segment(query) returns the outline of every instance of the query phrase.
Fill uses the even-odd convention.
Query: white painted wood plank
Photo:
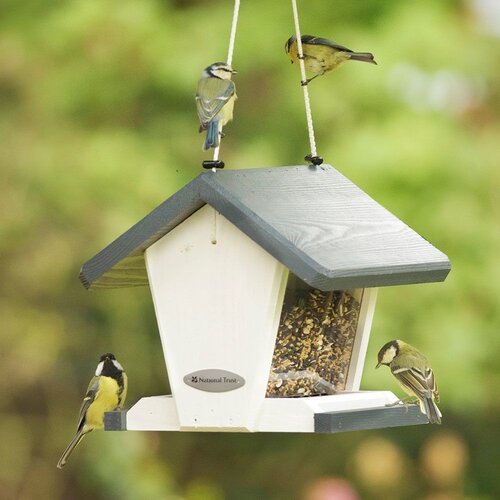
[[[354,342],[345,390],[349,392],[359,391],[371,329],[375,308],[378,288],[368,288],[363,290],[363,293],[359,315],[357,329]]]
[[[362,391],[364,392],[344,393],[329,396],[294,398],[267,398],[263,406],[258,428],[259,432],[314,432],[314,415],[320,413],[382,407],[395,402],[399,399],[389,391]]]
[[[355,393],[344,393],[330,396],[295,398],[266,398],[261,408],[258,421],[253,431],[264,432],[314,432],[314,415],[320,413],[377,408],[385,407],[385,405],[394,403],[399,400],[394,394],[388,391],[363,391]],[[179,424],[174,398],[170,396],[157,396],[143,398],[127,412],[127,430],[160,431],[196,430],[205,431],[234,432],[246,432],[248,429],[231,427],[184,428]]]
[[[221,215],[216,215],[216,244],[212,243],[214,236],[214,210],[206,205],[148,249],[145,255],[149,279],[171,387],[177,406],[180,425],[182,429],[226,428],[254,430],[258,413],[264,400],[286,282],[287,272],[286,268]],[[183,377],[188,374],[203,369],[221,369],[236,373],[246,380],[245,386],[230,392],[218,393],[205,392],[184,384]]]
[[[160,396],[146,397],[141,399],[131,408],[127,412],[127,430],[146,431],[176,431],[181,430],[174,399],[170,396],[164,396]]]

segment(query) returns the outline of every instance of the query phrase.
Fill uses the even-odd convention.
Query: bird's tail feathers
[[[420,405],[422,412],[426,414],[429,420],[429,423],[434,424],[441,424],[441,419],[442,415],[439,409],[431,396],[425,396],[421,401]]]
[[[61,469],[66,463],[70,455],[79,443],[86,433],[84,433],[82,428],[77,432],[64,451],[62,455],[57,464],[57,468]]]
[[[360,61],[367,62],[373,64],[377,64],[375,60],[374,59],[374,55],[371,53],[353,52],[355,53],[350,54],[350,59]]]
[[[210,148],[214,148],[218,147],[220,142],[219,135],[219,120],[213,119],[208,124],[205,141],[203,148],[204,151],[206,151]]]

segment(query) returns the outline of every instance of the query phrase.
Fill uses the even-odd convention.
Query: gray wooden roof
[[[143,253],[146,249],[204,205],[209,204],[294,273],[311,286],[325,290],[443,281],[450,270],[450,263],[447,257],[328,164],[317,167],[300,166],[265,169],[231,170],[202,173],[83,265],[80,278],[86,288],[111,288],[148,285]]]

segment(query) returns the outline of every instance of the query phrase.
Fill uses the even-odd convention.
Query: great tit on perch
[[[79,413],[77,428],[77,432],[63,453],[57,465],[60,470],[66,463],[68,458],[75,448],[80,442],[84,436],[95,429],[102,429],[104,426],[104,416],[105,412],[121,409],[126,399],[128,383],[127,377],[121,365],[112,353],[106,353],[101,356],[95,372],[95,376],[91,379]]]
[[[346,61],[351,60],[363,61],[373,64],[377,64],[372,53],[364,52],[355,52],[337,43],[327,39],[309,35],[303,35],[301,37],[305,68],[308,71],[315,74],[315,76],[306,80],[305,85],[315,78],[335,69]],[[298,63],[299,59],[297,43],[297,39],[294,34],[287,41],[285,45],[285,50],[292,63]]]
[[[225,63],[221,62],[217,62],[207,67],[203,71],[197,87],[196,100],[197,109],[200,122],[199,132],[206,131],[206,138],[202,149],[205,151],[209,149],[218,147],[220,142],[220,131],[222,127],[232,120],[234,104],[236,98],[235,85],[231,80],[232,75],[238,73]]]
[[[384,345],[379,351],[377,368],[381,365],[386,365],[390,367],[392,373],[400,384],[405,392],[412,397],[418,398],[421,412],[427,415],[430,423],[435,423],[440,424],[442,415],[436,404],[439,400],[439,393],[433,372],[426,357],[422,354],[414,347],[400,340],[392,340]]]

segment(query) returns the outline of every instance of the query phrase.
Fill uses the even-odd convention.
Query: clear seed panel
[[[266,395],[268,397],[297,397],[334,394],[344,390],[349,368],[359,317],[363,289],[336,290],[324,292],[309,286],[294,275],[290,274],[284,300]]]

